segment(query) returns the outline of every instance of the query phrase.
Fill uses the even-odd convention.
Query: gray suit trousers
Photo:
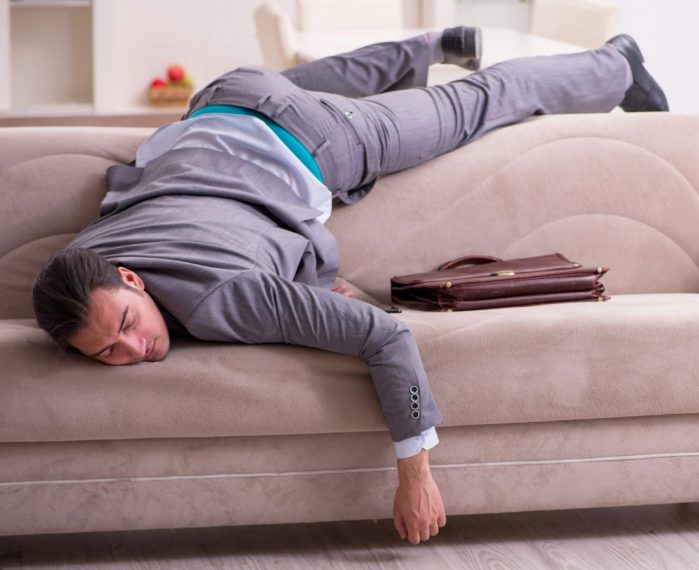
[[[305,64],[280,73],[253,67],[239,68],[218,78],[193,97],[188,114],[205,105],[232,104],[254,109],[269,117],[298,138],[316,159],[326,185],[336,197],[347,203],[353,203],[365,195],[379,176],[405,169],[457,148],[495,129],[538,114],[609,112],[624,98],[627,62],[617,50],[608,46],[575,54],[521,58],[495,65],[446,84],[426,87],[429,51],[423,35],[405,41],[376,44],[351,52]]]

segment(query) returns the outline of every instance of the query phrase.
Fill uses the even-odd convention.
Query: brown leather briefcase
[[[391,282],[392,302],[411,308],[436,311],[468,310],[575,301],[604,301],[610,298],[604,295],[605,287],[599,280],[609,269],[604,267],[585,268],[580,264],[571,261],[559,253],[544,256],[507,260],[485,256],[468,256],[452,260],[441,265],[437,271],[392,277]]]

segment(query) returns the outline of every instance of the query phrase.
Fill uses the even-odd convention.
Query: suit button
[[[413,412],[412,410],[411,416],[413,419],[417,419],[420,417],[420,413],[418,410],[414,410]]]
[[[419,392],[419,388],[415,385],[414,385],[410,387],[410,393],[412,394],[416,394]]]
[[[415,393],[411,394],[411,401],[413,402],[415,402],[419,401],[419,395]]]
[[[419,408],[419,402],[415,402],[417,401],[411,403],[411,409],[416,410]]]

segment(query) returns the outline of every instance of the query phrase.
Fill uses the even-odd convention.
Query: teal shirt
[[[264,122],[287,147],[311,172],[322,184],[323,180],[322,175],[317,163],[310,153],[297,138],[267,117],[260,113],[246,108],[230,105],[210,105],[199,109],[192,113],[189,118],[193,118],[203,114],[212,113],[222,113],[252,116],[259,119]]]

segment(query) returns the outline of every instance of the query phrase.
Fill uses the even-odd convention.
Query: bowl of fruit
[[[174,64],[167,67],[167,79],[157,77],[151,81],[148,91],[149,99],[151,104],[159,106],[186,106],[192,94],[193,88],[192,80],[186,73],[182,65]]]

